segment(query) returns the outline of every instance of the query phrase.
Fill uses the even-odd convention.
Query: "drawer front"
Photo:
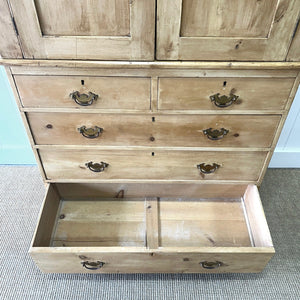
[[[56,180],[70,179],[109,180],[119,179],[140,180],[236,180],[255,181],[259,179],[259,176],[268,152],[245,151],[241,152],[235,151],[215,151],[211,152],[205,151],[158,151],[152,152],[148,151],[118,150],[67,150],[55,149],[49,150],[44,148],[39,151],[46,175],[47,179]],[[204,174],[204,172],[212,172],[209,174]]]
[[[145,252],[118,252],[112,253],[113,249],[106,251],[98,248],[99,252],[94,248],[95,252],[86,252],[86,248],[81,248],[64,250],[62,246],[60,251],[43,250],[43,252],[38,249],[32,249],[31,255],[35,262],[42,271],[46,273],[230,273],[238,273],[261,272],[270,259],[273,255],[272,249],[265,251],[261,249],[241,248],[228,248],[227,251],[215,251],[218,253],[201,252],[197,253],[193,252],[176,253],[168,252],[168,248],[165,252],[156,250]],[[82,263],[86,261],[91,262],[104,262],[103,267],[95,270],[89,270],[83,267]],[[222,262],[223,265],[215,269],[207,269],[202,267],[202,262]]]
[[[110,145],[114,146],[139,145],[152,146],[154,141],[151,141],[152,134],[152,120],[151,116],[139,115],[109,114],[51,113],[27,113],[28,119],[34,138],[36,144],[79,145]]]
[[[150,78],[118,77],[98,77],[64,76],[29,76],[17,75],[14,76],[21,100],[24,107],[67,108],[83,108],[87,109],[91,108],[102,109],[119,109],[142,110],[150,110]],[[89,96],[89,92],[98,96],[96,100],[92,101],[95,96],[91,95],[88,102],[89,105],[84,105],[87,98],[83,94]],[[77,94],[70,95],[75,92],[80,92]]]
[[[187,147],[270,147],[280,120],[280,115],[175,115],[155,116],[155,123],[152,116],[142,115],[89,114],[53,113],[28,113],[27,115],[34,138],[36,144],[77,145],[81,144],[88,145],[123,146],[133,146],[137,145],[144,146]]]
[[[159,78],[158,109],[163,110],[254,110],[280,110],[284,109],[290,92],[294,82],[294,78]],[[223,96],[227,96],[227,100],[220,100],[212,101],[211,97],[219,93],[219,97]],[[234,101],[230,101],[229,97],[231,94],[239,97]],[[230,105],[226,107],[220,107],[216,105]]]

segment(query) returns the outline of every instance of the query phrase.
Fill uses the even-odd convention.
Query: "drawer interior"
[[[207,184],[203,185],[187,184],[122,184],[84,183],[80,184],[72,183],[56,183],[49,186],[32,247],[121,247],[125,248],[134,247],[149,249],[204,247],[272,247],[272,242],[264,215],[256,186],[252,185],[232,185],[228,184],[220,185]]]

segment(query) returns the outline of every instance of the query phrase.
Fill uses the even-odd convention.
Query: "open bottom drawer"
[[[257,189],[255,185],[201,184],[109,184],[89,183],[83,184],[67,183],[49,184],[30,252],[37,265],[43,272],[58,273],[212,273],[239,272],[261,272],[274,253],[272,242]]]

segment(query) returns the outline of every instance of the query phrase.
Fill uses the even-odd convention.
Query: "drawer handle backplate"
[[[105,167],[106,168],[110,165],[104,162],[97,163],[89,162],[87,163],[86,164],[86,165],[91,171],[96,172],[101,172],[105,171]]]
[[[84,106],[88,106],[93,104],[93,101],[95,101],[98,99],[98,95],[95,94],[91,92],[88,93],[88,95],[83,93],[84,94],[82,94],[77,91],[70,93],[70,97],[79,105]]]
[[[213,101],[216,106],[222,108],[227,107],[233,104],[239,97],[239,96],[232,94],[231,94],[228,96],[224,95],[220,96],[220,93],[217,93],[217,94],[210,96],[211,101]]]
[[[81,263],[83,266],[85,268],[89,270],[96,270],[102,268],[105,263],[100,261],[94,262],[85,261]]]
[[[215,262],[203,261],[204,262],[200,262],[200,264],[203,268],[208,269],[215,269],[220,267],[224,264],[222,262],[216,261]]]
[[[99,126],[95,126],[92,128],[88,128],[85,126],[81,126],[78,130],[82,135],[83,136],[87,138],[92,139],[99,137],[102,132],[103,132],[103,128],[97,127]]]
[[[198,165],[197,164],[197,168],[204,174],[209,174],[214,172],[221,166],[215,163],[211,164],[213,165],[202,163]]]
[[[228,134],[229,130],[228,130],[224,128],[219,129],[221,130],[215,129],[210,128],[202,131],[210,140],[219,140],[223,138],[224,136]]]

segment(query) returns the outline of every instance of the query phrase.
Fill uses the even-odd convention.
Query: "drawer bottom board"
[[[241,272],[258,272],[262,270],[274,252],[272,243],[255,186],[248,186],[244,197],[226,198],[216,198],[148,197],[127,198],[123,189],[115,194],[125,198],[111,198],[100,196],[87,198],[79,196],[67,198],[59,194],[65,188],[56,187],[63,184],[50,185],[41,214],[39,225],[36,232],[30,252],[33,258],[42,271],[46,272],[77,273],[87,272],[104,273],[155,273],[162,272],[166,273]]]

